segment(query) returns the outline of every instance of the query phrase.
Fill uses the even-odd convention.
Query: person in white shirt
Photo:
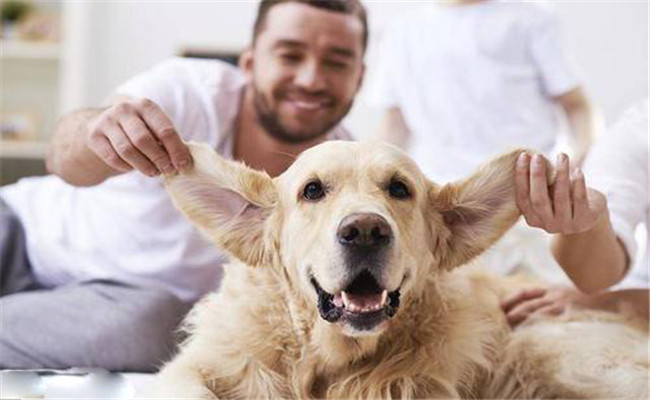
[[[503,308],[510,323],[516,325],[535,314],[560,313],[569,305],[615,310],[625,307],[648,319],[649,285],[648,227],[650,222],[649,173],[649,104],[647,99],[631,108],[603,137],[598,139],[586,161],[583,174],[580,170],[570,171],[569,158],[561,155],[557,162],[557,177],[549,192],[545,166],[540,156],[523,155],[518,162],[516,187],[518,204],[528,224],[554,234],[552,249],[555,259],[577,288],[564,287],[538,288],[521,292],[504,302]],[[638,226],[643,226],[647,234],[644,253],[636,260],[638,254],[635,233]]]
[[[570,128],[572,149],[575,159],[583,159],[592,140],[595,115],[582,87],[564,54],[555,15],[540,5],[532,2],[491,0],[458,0],[442,2],[432,2],[407,14],[391,26],[382,39],[378,67],[369,81],[368,103],[383,113],[378,136],[407,149],[424,172],[436,182],[443,183],[466,176],[485,160],[514,146],[524,146],[549,154],[555,147],[561,130],[560,117],[563,110]]]
[[[430,179],[442,184],[467,176],[487,159],[516,147],[527,147],[548,155],[560,147],[564,115],[569,129],[568,143],[576,160],[583,160],[591,143],[596,124],[593,109],[572,66],[565,56],[561,41],[557,18],[548,7],[538,2],[491,0],[455,0],[442,2],[434,2],[410,11],[389,27],[382,40],[377,69],[370,76],[367,97],[369,104],[383,113],[376,136],[406,149]],[[545,251],[547,237],[541,232],[534,232],[522,224],[518,224],[476,262],[496,273],[507,274],[519,268],[533,268],[530,259]]]
[[[219,285],[223,256],[175,210],[165,191],[161,176],[189,169],[192,161],[185,140],[208,142],[220,153],[276,176],[285,170],[302,150],[328,139],[351,139],[338,122],[348,113],[362,80],[367,33],[366,11],[358,0],[262,0],[258,11],[251,47],[240,56],[240,70],[217,61],[174,59],[161,64],[117,87],[108,108],[80,110],[63,117],[56,130],[47,159],[50,176],[25,179],[1,189],[0,240],[2,244],[0,368],[42,368],[101,367],[118,370],[151,371],[164,363],[174,346],[173,330],[191,303]]]

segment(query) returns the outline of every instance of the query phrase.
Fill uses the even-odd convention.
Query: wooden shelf
[[[0,140],[0,158],[27,159],[44,159],[46,154],[47,143],[43,141],[24,141],[4,140]]]
[[[55,61],[60,58],[60,47],[58,43],[46,42],[14,40],[0,40],[0,58],[3,60],[40,60]]]

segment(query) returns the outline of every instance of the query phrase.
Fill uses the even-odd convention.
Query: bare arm
[[[586,293],[593,293],[617,283],[625,276],[629,263],[626,251],[615,235],[610,222],[608,212],[593,228],[584,232],[573,234],[556,234],[552,241],[552,252],[556,260],[562,267],[569,277],[580,290]]]
[[[647,320],[649,319],[649,298],[650,291],[647,289],[625,289],[600,293],[592,296],[587,296],[581,304],[589,308],[616,312],[621,310],[626,309]]]
[[[92,122],[98,118],[105,109],[85,109],[76,111],[62,117],[58,124],[48,150],[46,161],[46,166],[49,173],[57,175],[68,183],[78,186],[90,186],[100,183],[109,177],[121,172],[112,168],[88,148],[86,140]]]
[[[109,177],[135,169],[142,173],[152,177],[161,173],[170,174],[189,168],[191,164],[189,150],[176,131],[171,121],[160,107],[149,99],[115,98],[112,105],[104,109],[93,109],[76,111],[63,117],[58,125],[47,156],[48,171],[59,176],[68,183],[79,186],[88,186],[100,183]]]
[[[402,113],[399,108],[391,108],[382,115],[382,118],[377,135],[378,140],[379,139],[395,145],[403,149],[406,149],[411,135]]]
[[[574,153],[574,157],[580,165],[585,157],[595,138],[596,122],[596,117],[592,106],[582,87],[577,87],[564,94],[559,96],[554,99],[563,109],[567,117],[571,132],[571,143]]]
[[[556,287],[526,289],[518,292],[500,304],[510,325],[514,327],[536,314],[545,315],[552,315],[561,313],[569,306],[613,312],[627,311],[644,319],[649,320],[649,289],[629,289],[609,291],[588,295],[580,292],[574,288],[558,286]]]

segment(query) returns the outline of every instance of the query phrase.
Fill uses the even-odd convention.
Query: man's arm
[[[91,186],[102,182],[109,177],[122,172],[112,168],[93,152],[88,147],[86,139],[92,122],[98,118],[105,109],[85,109],[73,112],[62,117],[58,124],[48,150],[46,161],[47,172],[60,176],[67,183],[77,186]]]
[[[403,149],[407,149],[411,135],[410,131],[408,127],[401,111],[398,107],[387,109],[387,111],[382,115],[382,118],[377,135],[377,138],[395,145]]]
[[[571,146],[574,152],[574,158],[581,165],[585,157],[595,138],[595,132],[597,125],[596,117],[592,106],[582,87],[577,87],[553,99],[562,107],[566,115],[571,132]]]
[[[188,169],[191,165],[191,156],[187,147],[176,131],[171,121],[160,107],[151,100],[120,97],[115,99],[109,108],[76,111],[63,117],[57,127],[46,159],[48,171],[59,176],[68,183],[79,186],[91,186],[102,182],[109,177],[135,169],[149,176],[155,176],[161,173],[170,174]]]

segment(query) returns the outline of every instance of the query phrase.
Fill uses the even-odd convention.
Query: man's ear
[[[253,59],[253,50],[252,46],[250,46],[240,53],[238,63],[238,67],[243,71],[246,76],[250,79],[252,78],[253,64],[254,60]]]
[[[272,240],[266,233],[267,221],[277,201],[277,194],[272,180],[266,173],[250,169],[241,163],[224,159],[208,146],[203,144],[188,143],[195,165],[190,172],[166,177],[165,185],[176,207],[180,210],[211,240],[218,246],[243,262],[251,266],[264,265],[271,262]]]
[[[484,251],[499,239],[518,220],[520,213],[515,201],[515,168],[519,155],[525,150],[516,150],[499,157],[482,166],[471,177],[440,187],[433,184],[429,191],[430,204],[436,216],[432,218],[432,223],[443,227],[433,226],[435,242],[434,249],[444,269],[449,269],[464,264]]]

